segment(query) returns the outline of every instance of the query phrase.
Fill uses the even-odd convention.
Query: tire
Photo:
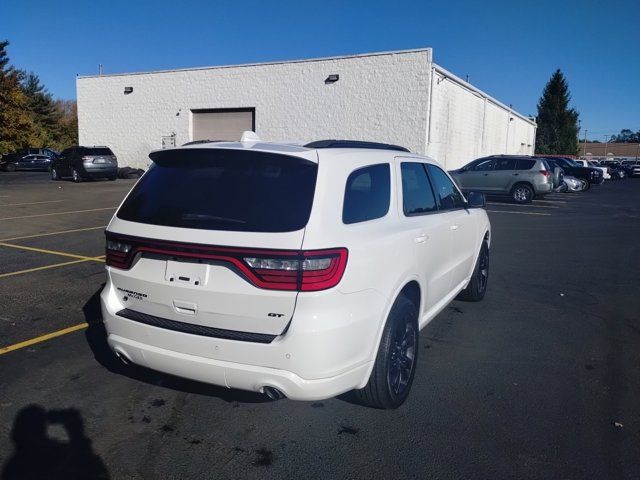
[[[462,301],[477,302],[481,301],[485,297],[489,276],[489,250],[486,240],[482,246],[471,278],[466,288],[459,294],[457,298]]]
[[[51,179],[53,181],[59,181],[60,179],[60,178],[57,171],[55,167],[53,167],[50,169]]]
[[[514,202],[520,204],[526,204],[532,202],[534,197],[534,192],[532,188],[529,184],[519,183],[513,187],[511,192],[511,196]]]
[[[16,165],[12,163],[8,163],[5,168],[7,172],[15,172],[16,170]]]
[[[82,182],[82,178],[79,173],[74,167],[72,170],[72,178],[75,183],[79,183]]]
[[[411,300],[401,293],[396,300],[389,314],[382,336],[371,375],[366,386],[354,392],[359,403],[373,408],[384,409],[394,409],[402,405],[408,396],[414,379],[419,349],[418,341],[418,309]]]
[[[588,190],[591,188],[591,182],[590,184],[589,180],[583,179],[582,178],[584,186],[583,191],[587,191]]]

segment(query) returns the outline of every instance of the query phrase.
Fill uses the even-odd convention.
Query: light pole
[[[604,155],[606,161],[607,152],[607,148],[608,140],[610,136],[611,135],[604,135],[605,137]]]
[[[584,144],[583,151],[583,156],[586,156],[586,152],[587,134],[587,129],[585,129],[584,134],[584,141],[583,146]]]

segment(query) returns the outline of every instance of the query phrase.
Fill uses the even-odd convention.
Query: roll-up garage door
[[[193,136],[192,140],[221,140],[238,141],[244,131],[253,131],[255,123],[255,109],[220,109],[218,110],[192,110],[192,128]]]

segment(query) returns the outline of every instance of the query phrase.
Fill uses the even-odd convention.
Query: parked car
[[[635,177],[640,176],[640,162],[636,162],[635,164],[630,165],[630,172],[629,176],[631,177]]]
[[[51,158],[44,155],[29,154],[25,155],[11,155],[0,160],[0,166],[3,170],[11,172],[21,170],[38,170],[47,171],[51,163]]]
[[[59,180],[65,177],[71,177],[75,183],[86,179],[107,178],[110,180],[117,180],[118,166],[117,159],[109,147],[101,146],[95,146],[91,147],[81,146],[76,146],[64,150],[52,163],[50,168],[52,180]]]
[[[552,192],[554,188],[554,171],[545,163],[544,159],[525,156],[495,155],[475,160],[461,168],[450,172],[451,175],[463,191],[479,191],[493,195],[505,195],[511,197],[516,203],[529,203],[535,198]],[[560,184],[559,172],[555,172],[555,179],[556,186]]]
[[[627,168],[623,167],[620,161],[608,160],[600,162],[600,165],[608,167],[610,174],[612,179],[625,179],[628,175]]]
[[[584,179],[587,183],[586,189],[589,189],[593,184],[598,185],[604,182],[603,173],[600,169],[589,167],[585,167],[579,164],[575,163],[572,159],[563,157],[545,157],[546,161],[550,164],[552,168],[558,167],[562,169],[565,175],[572,176],[577,178]]]
[[[603,174],[603,179],[606,180],[611,179],[611,176],[609,172],[609,167],[602,165],[600,165],[594,161],[576,159],[572,161],[581,166],[595,168],[601,170]]]
[[[579,192],[585,190],[587,184],[586,180],[575,178],[577,177],[567,176],[565,175],[563,178],[563,184],[555,191],[562,192],[568,192],[572,193]]]
[[[137,183],[109,223],[106,233],[107,282],[100,298],[110,347],[122,360],[193,380],[299,400],[325,399],[355,389],[362,403],[381,408],[396,408],[406,399],[413,381],[419,349],[418,332],[457,296],[479,302],[486,293],[489,270],[490,222],[483,208],[484,195],[472,193],[466,199],[446,172],[431,159],[395,146],[342,141],[343,148],[312,148],[255,141],[196,145],[151,152],[153,165]]]
[[[48,170],[52,159],[58,156],[58,152],[48,148],[26,148],[16,152],[4,155],[0,159],[0,168],[6,171],[27,170]]]

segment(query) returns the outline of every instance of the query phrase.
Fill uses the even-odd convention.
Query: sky
[[[534,115],[543,86],[557,67],[565,73],[572,95],[572,106],[580,112],[581,137],[600,140],[625,128],[640,130],[640,0],[534,0],[436,1],[374,0],[273,1],[115,0],[0,0],[0,39],[10,40],[9,55],[14,66],[37,73],[54,97],[75,99],[75,76],[96,74],[101,63],[104,73],[115,73],[299,59],[426,47],[433,47],[435,62],[471,83],[523,114]]]

